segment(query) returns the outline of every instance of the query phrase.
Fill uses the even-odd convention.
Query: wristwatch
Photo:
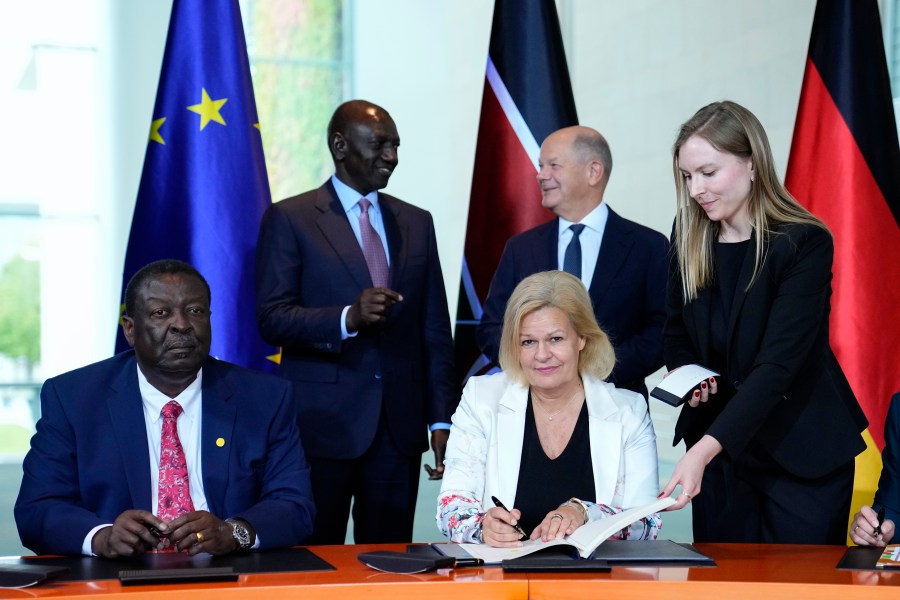
[[[238,543],[240,550],[246,550],[250,548],[251,544],[250,534],[246,526],[241,521],[234,519],[228,519],[225,521],[232,526],[232,533],[233,537]]]

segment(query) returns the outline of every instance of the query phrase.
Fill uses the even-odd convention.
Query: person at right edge
[[[670,261],[664,341],[666,367],[671,370],[695,362],[722,374],[702,383],[683,406],[675,428],[674,445],[684,438],[687,449],[662,493],[670,496],[680,483],[682,492],[672,510],[693,504],[693,533],[695,542],[844,544],[854,477],[854,457],[866,448],[860,433],[868,423],[830,347],[829,320],[834,240],[825,225],[797,202],[778,179],[767,137],[758,119],[744,107],[725,100],[703,107],[681,127],[672,150],[677,206]]]
[[[892,396],[884,428],[884,446],[881,457],[882,461],[882,470],[872,506],[865,505],[854,515],[849,534],[852,541],[859,545],[885,546],[893,540],[900,517],[900,392]],[[883,519],[879,519],[878,511],[883,511]]]

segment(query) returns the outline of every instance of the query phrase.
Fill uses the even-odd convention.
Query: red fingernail
[[[694,397],[698,397],[700,396],[700,392],[699,390],[695,390],[694,393]]]
[[[710,376],[709,381],[711,384],[715,383],[715,378]]]
[[[705,381],[701,383],[701,388],[706,389],[707,385],[707,384]]]
[[[657,498],[660,499],[664,496],[664,492],[661,492],[658,496]]]

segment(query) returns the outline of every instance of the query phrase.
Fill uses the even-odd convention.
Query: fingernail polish
[[[701,387],[702,389],[706,389],[707,388],[707,384],[705,381],[701,383]]]

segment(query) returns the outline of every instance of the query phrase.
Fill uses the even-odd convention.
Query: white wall
[[[756,113],[767,129],[782,176],[787,161],[816,0],[681,0],[677,3],[658,0],[559,0],[559,13],[580,123],[599,129],[610,141],[615,163],[606,198],[619,213],[668,234],[675,213],[670,150],[677,127],[707,102],[728,98],[740,102]],[[401,162],[388,191],[431,210],[439,227],[439,243],[451,304],[456,302],[458,283],[493,2],[489,0],[422,2],[415,0],[353,1],[355,28],[355,95],[381,104],[394,115],[402,138]]]

